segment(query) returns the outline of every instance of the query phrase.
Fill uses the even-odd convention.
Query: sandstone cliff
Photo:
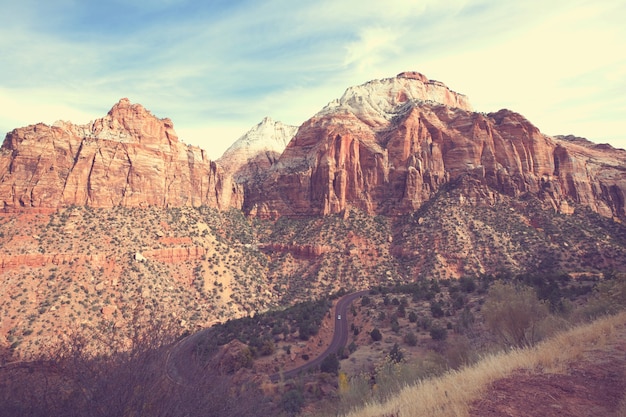
[[[130,103],[128,99],[121,99],[110,111],[107,116],[85,125],[76,125],[66,122],[58,122],[51,126],[39,124],[13,130],[6,137],[0,152],[0,199],[5,209],[86,205],[94,207],[114,207],[206,205],[219,208],[240,207],[243,200],[243,193],[201,149],[179,142],[171,120],[157,118],[140,105]]]
[[[338,213],[350,207],[356,207],[368,213],[399,214],[416,210],[446,184],[465,176],[476,178],[496,191],[514,197],[529,193],[540,196],[557,210],[569,212],[571,203],[582,204],[605,216],[625,217],[626,175],[626,151],[586,146],[573,141],[546,136],[521,115],[508,110],[487,114],[473,112],[466,98],[417,73],[403,73],[395,78],[373,82],[349,89],[340,100],[334,102],[303,124],[257,192],[247,193],[244,207],[252,214],[263,216],[297,215]]]
[[[467,97],[415,71],[349,88],[340,99],[335,100],[298,128],[266,119],[236,142],[217,163],[210,161],[201,149],[180,143],[169,119],[157,119],[141,106],[123,99],[103,118],[82,126],[61,121],[52,126],[38,124],[9,132],[0,151],[0,198],[5,210],[24,208],[41,210],[81,204],[94,207],[141,206],[173,207],[205,205],[220,208],[238,207],[253,215],[274,217],[284,215],[326,215],[354,207],[371,214],[402,214],[418,209],[444,186],[463,177],[473,177],[500,194],[516,197],[531,192],[559,212],[570,213],[574,204],[582,204],[607,217],[626,218],[626,152],[573,137],[547,137],[522,116],[507,109],[488,114],[474,112]],[[468,201],[492,204],[493,199],[468,190]]]

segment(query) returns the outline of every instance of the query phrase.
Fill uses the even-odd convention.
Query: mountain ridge
[[[100,328],[131,331],[135,314],[145,322],[157,317],[175,321],[181,332],[350,289],[358,290],[380,285],[492,275],[548,272],[595,276],[626,269],[626,230],[623,225],[626,182],[626,152],[572,137],[548,137],[523,116],[508,109],[486,114],[427,99],[415,85],[443,86],[415,74],[368,85],[382,90],[359,102],[351,92],[347,104],[328,107],[297,127],[285,127],[267,118],[251,129],[234,148],[234,165],[210,160],[202,149],[179,142],[171,120],[156,118],[142,106],[122,98],[106,116],[83,126],[60,121],[53,126],[37,124],[9,132],[0,150],[0,277],[3,288],[0,333],[17,352],[36,351],[40,331],[47,341],[79,323],[98,333]]]
[[[76,125],[66,122],[58,122],[50,126],[41,123],[13,130],[7,134],[0,150],[0,199],[5,210],[28,208],[54,208],[73,205],[88,205],[94,207],[112,207],[120,205],[132,207],[156,205],[160,206],[203,205],[226,208],[241,206],[242,192],[207,155],[202,149],[179,142],[170,119],[158,119],[139,104],[131,104],[128,99],[121,99],[104,117],[84,125]]]
[[[626,163],[626,152],[568,137],[549,137],[518,113],[507,110],[486,114],[474,112],[467,98],[417,72],[403,72],[395,77],[372,81],[353,87],[297,128],[266,118],[237,141],[216,161],[209,160],[203,149],[180,143],[170,118],[158,119],[142,106],[122,98],[105,117],[84,125],[58,122],[51,126],[39,124],[13,130],[4,139],[0,161],[0,196],[5,210],[29,208],[45,209],[73,205],[99,207],[156,205],[161,206],[207,205],[225,210],[236,207],[253,216],[274,217],[285,215],[326,215],[354,207],[371,214],[400,214],[416,210],[447,182],[465,175],[476,177],[498,192],[516,196],[529,191],[548,200],[554,209],[567,212],[572,202],[580,203],[605,216],[626,219],[626,176],[622,168]]]
[[[274,164],[296,132],[298,127],[285,124],[279,121],[275,121],[267,115],[260,123],[253,127],[233,143],[216,161],[237,182],[245,182],[256,175],[260,175]]]

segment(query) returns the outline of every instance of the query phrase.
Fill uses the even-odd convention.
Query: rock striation
[[[162,207],[187,205],[196,206],[205,205],[218,208],[241,207],[244,192],[226,176],[218,165],[209,159],[202,149],[179,142],[171,120],[157,118],[139,104],[133,104],[127,99],[121,99],[105,117],[85,125],[77,125],[67,122],[57,122],[52,126],[39,124],[13,130],[6,137],[0,151],[0,201],[5,210],[28,208],[53,208],[61,206],[84,205],[95,207],[125,206],[129,207],[152,206]]]
[[[420,73],[403,73],[394,78],[372,82],[348,89],[341,99],[334,101],[302,125],[256,193],[247,193],[244,207],[250,214],[269,217],[284,215],[328,215],[354,207],[371,214],[399,214],[414,211],[431,198],[444,186],[465,177],[472,177],[500,193],[515,197],[529,192],[540,196],[557,210],[569,211],[571,202],[584,205],[605,216],[626,218],[626,151],[593,147],[574,141],[546,136],[520,114],[507,110],[486,114],[474,112],[465,96],[453,92],[439,82],[430,81]]]

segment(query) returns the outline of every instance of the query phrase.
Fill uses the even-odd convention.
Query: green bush
[[[404,340],[407,345],[412,346],[416,346],[417,344],[417,337],[414,332],[409,332],[404,336]]]
[[[442,341],[447,339],[447,329],[438,325],[434,325],[430,330],[430,335],[432,339],[438,341]]]
[[[444,316],[444,311],[440,302],[432,302],[430,306],[431,313],[434,318],[440,318]]]
[[[378,328],[374,328],[371,332],[370,335],[373,341],[378,341],[382,340],[382,335],[379,329]]]
[[[594,318],[608,314],[613,314],[621,310],[626,309],[626,274],[620,274],[611,277],[598,284],[593,296],[587,305],[583,310],[583,314],[589,318]]]
[[[335,353],[331,353],[323,360],[320,366],[321,371],[326,373],[337,374],[340,366],[338,357]]]
[[[282,408],[291,415],[295,415],[299,413],[302,408],[304,404],[304,398],[303,393],[296,389],[293,389],[288,391],[282,396],[281,403]]]

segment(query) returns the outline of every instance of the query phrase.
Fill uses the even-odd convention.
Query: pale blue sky
[[[238,137],[266,116],[294,125],[299,125],[348,88],[372,79],[396,76],[398,72],[415,70],[447,84],[451,89],[468,95],[476,110],[486,112],[507,108],[520,112],[547,134],[575,134],[626,149],[626,24],[626,3],[622,0],[528,0],[524,1],[496,0],[385,0],[249,1],[135,0],[0,0],[4,18],[0,30],[0,136],[17,127],[62,119],[81,124],[102,116],[123,96],[146,107],[156,116],[171,118],[182,141],[202,147],[215,159]]]

